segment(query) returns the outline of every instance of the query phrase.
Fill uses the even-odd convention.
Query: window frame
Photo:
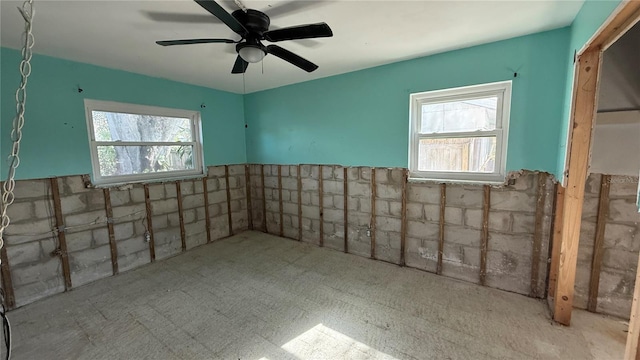
[[[434,180],[447,182],[503,184],[506,178],[506,163],[512,90],[512,80],[505,81],[415,93],[410,94],[410,115],[409,138],[409,179],[414,181],[427,180]],[[440,171],[418,171],[419,139],[485,137],[488,136],[496,136],[496,146],[495,169],[492,173]],[[482,130],[459,132],[419,133],[422,113],[421,108],[423,104],[430,104],[484,98],[490,96],[498,96],[496,115],[496,130]]]
[[[94,185],[103,186],[109,186],[145,182],[159,182],[190,178],[204,177],[205,173],[201,125],[201,112],[197,111],[145,105],[86,99],[84,101],[92,168],[92,178]],[[188,142],[132,142],[96,141],[92,111],[99,111],[131,114],[181,118],[190,118],[192,141]],[[157,172],[152,173],[110,176],[101,176],[98,154],[98,146],[108,146],[111,145],[123,145],[134,146],[155,145],[159,146],[184,145],[193,145],[193,159],[194,169]]]

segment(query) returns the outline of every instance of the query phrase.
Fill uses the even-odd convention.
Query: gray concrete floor
[[[9,314],[14,333],[14,359],[370,359],[618,359],[623,357],[626,325],[621,321],[581,311],[574,311],[573,326],[569,328],[553,325],[544,302],[519,295],[466,283],[435,275],[254,232],[246,232],[228,239],[191,250],[176,257],[60,294],[13,311]]]

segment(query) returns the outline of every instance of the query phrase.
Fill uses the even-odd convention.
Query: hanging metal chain
[[[24,119],[25,107],[27,96],[26,88],[28,78],[31,73],[31,68],[32,48],[34,44],[34,37],[32,33],[32,22],[34,14],[33,4],[33,0],[27,0],[18,9],[25,21],[25,29],[23,34],[24,40],[24,45],[22,49],[22,59],[20,65],[21,83],[15,94],[16,104],[16,116],[13,121],[13,128],[11,134],[12,146],[11,153],[8,158],[9,167],[7,179],[3,186],[1,209],[0,236],[0,250],[4,245],[4,231],[10,223],[10,218],[7,213],[8,206],[12,204],[14,200],[15,176],[16,169],[20,163],[19,153],[22,136],[22,129],[24,125]]]

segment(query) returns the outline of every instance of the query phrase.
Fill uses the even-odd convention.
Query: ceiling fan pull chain
[[[7,212],[8,206],[14,202],[15,172],[20,163],[19,154],[20,144],[22,137],[22,129],[24,125],[24,117],[27,94],[26,90],[27,80],[31,73],[31,68],[32,48],[34,44],[34,37],[32,31],[32,24],[34,12],[33,5],[33,0],[28,0],[23,3],[22,8],[18,8],[25,21],[24,40],[24,45],[22,49],[22,59],[19,66],[21,77],[21,82],[15,94],[16,104],[16,116],[13,122],[13,128],[11,133],[12,147],[9,157],[9,167],[7,179],[4,183],[2,191],[2,201],[0,205],[0,250],[4,245],[4,230],[10,225],[10,218]]]

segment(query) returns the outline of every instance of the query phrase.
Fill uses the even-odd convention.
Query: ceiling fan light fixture
[[[238,52],[241,58],[249,63],[258,63],[266,56],[266,52],[262,49],[256,46],[247,45],[243,47],[238,50]]]

